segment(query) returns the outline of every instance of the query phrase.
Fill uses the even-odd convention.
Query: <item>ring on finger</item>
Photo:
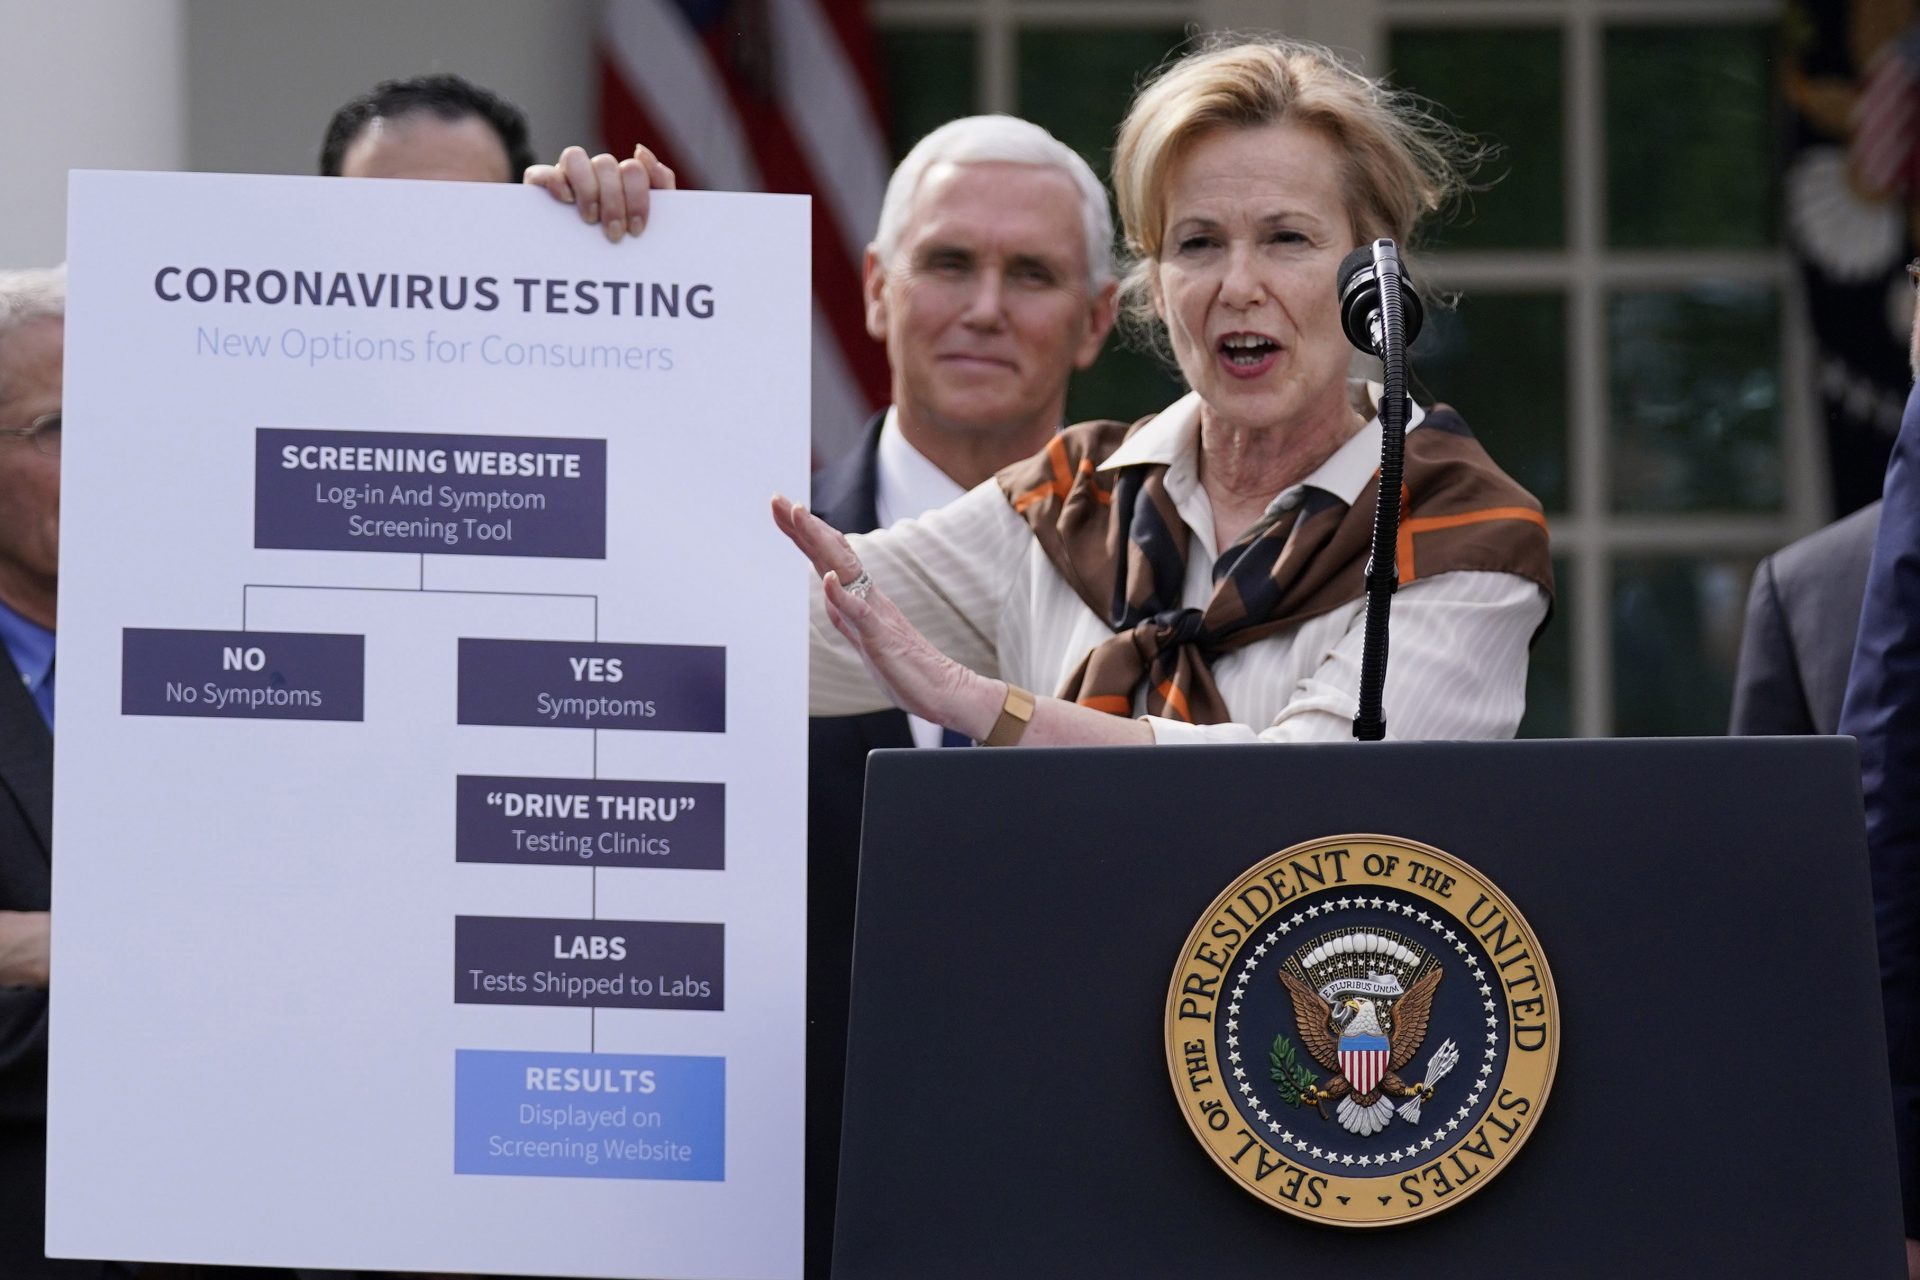
[[[845,586],[845,590],[851,595],[863,601],[866,599],[873,584],[869,573],[863,568],[857,577]]]

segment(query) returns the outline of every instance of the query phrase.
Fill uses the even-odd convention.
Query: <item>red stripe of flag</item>
[[[1858,181],[1872,194],[1890,194],[1909,185],[1916,152],[1914,126],[1917,88],[1913,70],[1895,48],[1888,48],[1875,58],[1852,112],[1850,154]]]
[[[832,228],[832,219],[820,206],[816,180],[797,141],[777,103],[743,84],[728,55],[728,32],[716,27],[702,35],[753,154],[766,191],[816,195],[813,220],[813,276],[815,295],[852,372],[872,405],[885,404],[890,395],[890,379],[884,352],[866,332],[859,264]]]
[[[871,114],[876,123],[888,119],[883,83],[875,44],[865,13],[865,0],[814,0],[838,37],[838,42],[857,75]]]
[[[708,185],[691,158],[678,154],[671,141],[671,135],[659,126],[629,87],[617,64],[603,47],[598,51],[598,66],[601,84],[599,99],[599,127],[602,141],[617,158],[629,157],[635,144],[645,143],[664,164],[674,171],[678,184],[695,189]]]

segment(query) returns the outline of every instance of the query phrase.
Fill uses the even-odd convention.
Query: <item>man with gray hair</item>
[[[1015,117],[991,115],[958,119],[930,132],[892,173],[863,269],[866,328],[888,351],[892,404],[868,422],[858,447],[813,477],[813,510],[842,532],[868,532],[940,507],[1042,449],[1063,424],[1069,377],[1094,362],[1115,320],[1114,229],[1105,189],[1085,161],[1043,128]],[[953,745],[938,727],[895,711],[813,720],[810,725],[806,1275],[828,1275],[837,1174],[856,880],[866,756],[873,748]],[[569,147],[554,165],[533,166],[525,180],[570,203],[614,240],[643,228],[650,189],[672,189],[676,176],[643,145],[628,161]]]
[[[887,344],[894,406],[874,426],[882,438],[895,433],[954,484],[949,499],[1044,447],[1062,423],[1069,376],[1094,362],[1114,317],[1113,230],[1104,188],[1081,158],[1038,126],[1007,116],[979,116],[950,122],[923,138],[896,168],[885,193],[875,237],[865,256],[864,287],[869,334]],[[883,462],[878,479],[880,525],[926,509],[891,510],[888,467]]]
[[[45,1140],[54,658],[64,324],[66,281],[64,267],[48,270],[0,271],[0,1204],[0,1275],[31,1280],[103,1275],[103,1263],[52,1262],[44,1257]]]
[[[1039,127],[1007,116],[981,116],[954,121],[930,133],[903,159],[889,182],[864,272],[867,329],[887,346],[893,404],[868,423],[858,448],[813,477],[813,508],[842,532],[867,532],[934,509],[1044,448],[1063,423],[1069,377],[1095,360],[1116,316],[1111,216],[1103,186],[1080,157]],[[844,1075],[854,909],[866,756],[873,748],[953,745],[940,728],[893,711],[810,722],[809,821],[808,1268],[809,1276],[828,1275]]]

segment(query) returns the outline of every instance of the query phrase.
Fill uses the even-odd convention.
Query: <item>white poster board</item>
[[[48,1251],[61,1256],[346,1268],[637,1277],[798,1277],[803,1226],[805,565],[771,525],[767,497],[808,485],[809,208],[803,198],[686,193],[659,197],[646,235],[614,246],[540,191],[502,185],[76,172],[72,179],[56,768]]]

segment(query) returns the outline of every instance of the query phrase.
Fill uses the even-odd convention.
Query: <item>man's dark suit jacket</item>
[[[890,710],[866,715],[812,718],[809,728],[808,1038],[807,1043],[806,1276],[825,1278],[829,1273],[842,1110],[855,899],[866,758],[871,749],[914,746],[906,714]],[[813,511],[842,533],[868,532],[876,528],[877,450],[882,417],[875,416],[854,451],[813,475]]]
[[[1858,738],[1898,1147],[1908,1237],[1920,1238],[1920,385],[1910,395],[1887,470],[1880,523],[1874,546],[1840,730]]]
[[[1757,566],[1750,593],[1735,682],[1730,732],[1739,735],[1788,734],[1834,734],[1838,729],[1881,505],[1876,502],[1783,548]]]
[[[40,990],[0,987],[0,1275],[12,1280],[49,1280],[100,1276],[102,1264],[48,1261],[44,1259],[45,1123],[47,1072],[47,992]],[[4,648],[0,646],[0,911],[46,911],[50,904],[50,856],[52,809],[52,736]]]

